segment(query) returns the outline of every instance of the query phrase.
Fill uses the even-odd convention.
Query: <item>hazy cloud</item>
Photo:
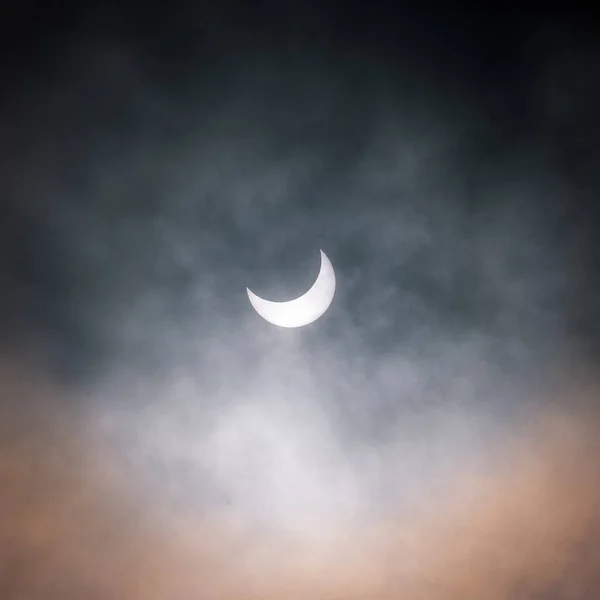
[[[261,51],[237,61],[211,37],[215,63],[191,59],[178,68],[132,36],[80,35],[50,56],[43,70],[13,84],[0,128],[1,188],[11,205],[4,241],[6,317],[14,333],[5,346],[21,370],[7,367],[1,406],[7,415],[2,475],[10,492],[3,497],[0,556],[5,597],[207,597],[395,597],[401,591],[428,598],[512,598],[554,589],[566,599],[579,578],[592,586],[597,556],[575,554],[596,533],[598,485],[590,462],[597,419],[567,415],[576,385],[555,401],[548,392],[585,355],[577,322],[596,293],[585,254],[586,223],[565,227],[565,215],[579,189],[559,153],[565,134],[578,149],[579,121],[580,75],[559,95],[555,81],[565,60],[530,50],[533,74],[521,91],[524,114],[541,110],[520,132],[496,122],[496,108],[466,82],[409,60],[396,72],[373,56],[360,61],[333,51],[291,56]],[[339,290],[327,315],[307,328],[284,332],[260,320],[246,300],[245,286],[275,300],[302,294],[317,273],[319,248],[326,250],[336,270]],[[592,390],[582,404],[593,407],[597,397]],[[34,372],[45,385],[31,383]]]

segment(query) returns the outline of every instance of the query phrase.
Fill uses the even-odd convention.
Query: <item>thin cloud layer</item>
[[[561,376],[573,382],[573,364],[594,363],[581,329],[596,291],[590,277],[584,225],[564,226],[566,209],[579,193],[568,169],[561,170],[555,127],[579,130],[582,124],[569,121],[571,101],[552,96],[544,86],[558,60],[531,52],[540,79],[523,91],[523,105],[545,108],[544,115],[518,134],[495,122],[495,113],[473,88],[408,60],[394,73],[375,58],[356,63],[334,51],[293,59],[286,54],[249,53],[241,63],[224,51],[208,67],[172,72],[137,39],[83,34],[50,57],[45,71],[23,78],[6,98],[0,130],[1,190],[13,202],[3,238],[3,320],[12,325],[1,379],[0,508],[0,595],[4,598],[257,598],[443,598],[596,597],[599,482],[595,471],[598,425],[597,389],[568,384],[563,393],[550,395]],[[319,247],[332,259],[339,285],[332,307],[318,322],[296,331],[282,331],[260,320],[246,301],[245,286],[274,301],[302,294],[317,273]]]
[[[1,589],[5,598],[113,598],[135,594],[148,599],[178,596],[265,599],[283,596],[299,600],[312,597],[397,598],[409,593],[415,598],[513,598],[547,594],[552,598],[591,597],[598,593],[598,507],[600,488],[595,461],[598,449],[598,418],[588,407],[596,389],[575,387],[554,406],[533,414],[489,446],[487,454],[466,458],[422,498],[417,510],[366,514],[336,530],[325,527],[275,528],[248,520],[226,504],[200,510],[159,501],[161,494],[140,487],[140,474],[107,439],[91,434],[89,418],[77,419],[73,411],[3,411],[1,528]],[[30,407],[57,407],[52,388],[24,380],[22,371],[4,366],[2,400],[28,399]],[[352,502],[352,496],[342,498],[342,508]],[[576,408],[566,412],[560,406],[569,403]]]

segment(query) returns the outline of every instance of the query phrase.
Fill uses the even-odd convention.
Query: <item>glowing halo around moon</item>
[[[321,265],[319,273],[314,283],[306,293],[293,300],[281,302],[275,302],[264,299],[256,295],[247,287],[247,292],[250,302],[257,313],[267,321],[280,327],[289,328],[295,328],[307,325],[315,321],[327,311],[334,297],[336,285],[335,273],[332,265],[325,253],[321,250]]]

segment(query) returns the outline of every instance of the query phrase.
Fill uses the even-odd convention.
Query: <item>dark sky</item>
[[[399,9],[392,3],[374,3],[368,7],[309,3],[296,8],[266,3],[249,6],[227,2],[214,5],[177,2],[171,9],[118,6],[65,8],[43,12],[16,4],[5,21],[4,82],[2,100],[3,196],[6,200],[7,313],[20,330],[51,346],[55,369],[69,377],[94,377],[115,355],[118,336],[103,325],[125,305],[132,309],[137,299],[161,292],[154,309],[178,319],[188,332],[188,319],[214,324],[215,314],[191,289],[203,288],[231,315],[245,311],[245,285],[286,298],[305,288],[313,275],[319,246],[327,248],[342,279],[338,301],[326,321],[310,329],[338,337],[349,330],[342,317],[361,327],[361,337],[378,348],[389,347],[425,323],[457,333],[499,327],[503,310],[516,329],[531,327],[530,340],[563,321],[570,342],[592,353],[596,349],[594,214],[597,75],[595,42],[581,15],[505,11],[493,6],[478,14],[424,5]],[[528,288],[519,299],[503,287],[502,276]],[[485,252],[493,254],[504,274],[492,273]],[[394,289],[384,308],[378,287]],[[377,328],[372,310],[383,319]],[[422,312],[411,317],[401,309]]]
[[[547,414],[558,405],[553,391],[576,373],[596,374],[600,342],[597,234],[599,230],[600,46],[591,17],[572,7],[535,9],[492,3],[472,13],[428,3],[223,2],[136,5],[125,2],[48,7],[13,1],[0,17],[0,314],[6,363],[55,386],[58,393],[3,393],[2,407],[32,415],[42,403],[63,424],[82,418],[69,435],[106,438],[128,468],[132,489],[146,491],[147,504],[225,502],[250,521],[302,528],[306,514],[324,523],[411,504],[442,471],[450,478],[499,436],[515,436],[524,414]],[[339,285],[332,306],[320,320],[299,330],[280,330],[259,319],[247,301],[246,286],[265,298],[282,301],[304,293],[318,272],[320,247],[332,261]],[[597,401],[592,393],[586,402],[595,412]],[[557,402],[569,414],[570,400]]]

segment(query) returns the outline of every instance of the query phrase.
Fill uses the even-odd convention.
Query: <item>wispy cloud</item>
[[[12,236],[6,236],[7,289],[12,295],[17,334],[33,355],[71,367],[65,381],[51,392],[27,382],[41,366],[18,372],[8,369],[1,405],[14,425],[2,451],[7,490],[0,545],[7,597],[78,597],[92,587],[100,598],[137,593],[145,598],[215,594],[218,598],[323,597],[396,597],[400,589],[429,598],[513,598],[518,580],[532,581],[532,592],[575,580],[597,557],[567,559],[592,530],[598,489],[583,449],[594,446],[583,419],[558,413],[571,430],[527,432],[521,423],[539,427],[557,406],[569,407],[572,389],[555,405],[545,399],[573,346],[571,289],[582,284],[570,238],[560,237],[565,199],[575,192],[566,175],[551,168],[550,127],[544,120],[514,144],[494,142],[495,125],[468,88],[434,85],[407,66],[390,86],[390,74],[367,64],[344,71],[332,56],[318,64],[313,56],[281,66],[275,57],[249,57],[244,66],[226,61],[172,82],[137,44],[98,36],[69,45],[44,76],[24,80],[6,106],[0,148],[16,141],[0,184],[13,200]],[[336,269],[339,291],[324,318],[298,331],[282,331],[263,322],[246,301],[246,285],[276,300],[301,292],[316,274],[319,247],[325,248]],[[543,86],[527,93],[527,103],[547,99],[547,119],[566,119]],[[544,457],[561,468],[547,471]]]

